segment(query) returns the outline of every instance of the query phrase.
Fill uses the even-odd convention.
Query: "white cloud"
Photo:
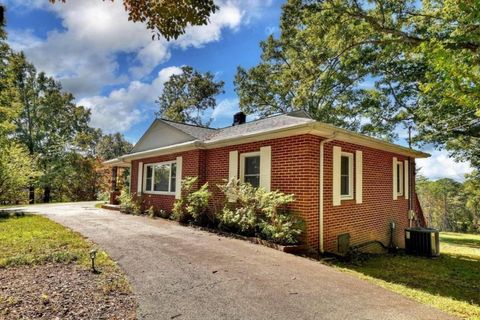
[[[46,0],[28,0],[20,2],[7,0],[10,9],[21,15],[23,11],[38,9],[52,11],[61,21],[62,27],[48,32],[45,38],[36,37],[32,30],[9,30],[9,43],[17,50],[23,50],[28,58],[40,70],[61,81],[64,89],[73,93],[81,104],[92,110],[92,125],[109,132],[118,130],[124,132],[134,124],[141,120],[163,89],[164,76],[169,72],[173,73],[177,69],[165,68],[151,84],[143,80],[160,64],[169,60],[173,48],[187,49],[193,47],[198,48],[215,41],[220,41],[224,30],[236,31],[244,24],[260,17],[265,8],[271,5],[271,1],[241,0],[217,0],[220,10],[210,17],[209,25],[188,27],[185,34],[175,41],[151,40],[152,33],[141,23],[134,23],[130,21],[121,1],[73,0],[51,4]],[[103,89],[113,86],[123,86],[107,95],[100,95]],[[119,65],[119,54],[128,54],[125,65]]]
[[[239,100],[236,98],[232,98],[230,99],[225,99],[219,102],[217,106],[213,111],[211,115],[211,117],[215,120],[219,120],[229,118],[231,118],[233,114],[239,111]]]
[[[442,150],[442,151],[435,150],[431,152],[431,158],[421,159],[417,159],[417,168],[420,168],[419,173],[420,174],[426,177],[434,180],[442,178],[449,178],[454,179],[458,181],[464,181],[464,175],[471,172],[472,168],[468,162],[456,162],[453,158],[449,157],[447,152]]]
[[[92,126],[101,128],[105,133],[120,132],[125,132],[138,122],[152,117],[155,107],[153,103],[163,90],[164,83],[174,74],[179,74],[182,72],[180,68],[174,66],[162,69],[154,80],[150,84],[139,81],[132,81],[128,87],[114,90],[107,96],[95,96],[84,98],[79,101],[79,105],[82,105],[90,109],[92,113],[91,122]]]
[[[53,30],[49,32],[46,39],[39,39],[24,30],[10,30],[10,43],[17,49],[24,50],[27,56],[39,69],[61,80],[65,88],[79,97],[98,94],[103,86],[122,83],[131,80],[139,79],[149,74],[157,66],[170,58],[172,48],[179,47],[185,49],[191,47],[201,47],[208,43],[220,40],[223,29],[236,30],[252,16],[257,14],[269,4],[253,4],[249,1],[217,1],[220,8],[211,18],[209,25],[189,27],[184,35],[174,41],[168,42],[164,39],[152,40],[152,35],[143,23],[134,23],[130,21],[121,1],[108,1],[90,0],[59,2],[46,5],[38,1],[31,0],[24,3],[34,7],[52,11],[62,20],[62,30]],[[121,70],[117,62],[117,54],[126,53],[133,55],[132,64]],[[15,10],[20,11],[23,3],[13,3]]]

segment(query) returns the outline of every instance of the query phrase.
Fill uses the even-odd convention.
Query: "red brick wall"
[[[393,200],[392,193],[393,182],[392,171],[392,158],[396,157],[403,161],[405,157],[387,152],[351,144],[336,141],[325,144],[324,179],[324,251],[337,252],[337,235],[344,233],[351,233],[351,244],[357,244],[371,240],[379,240],[388,245],[389,239],[389,223],[394,220],[397,225],[395,243],[400,246],[404,245],[403,230],[408,224],[407,214],[409,201],[400,195],[397,200]],[[320,142],[322,138],[310,134],[289,137],[205,150],[197,150],[151,158],[141,159],[145,163],[159,162],[173,160],[178,156],[183,156],[183,176],[199,176],[200,183],[208,182],[214,195],[211,205],[213,211],[223,203],[223,197],[216,184],[222,184],[224,179],[228,179],[229,159],[229,151],[236,150],[240,153],[259,151],[261,146],[271,146],[272,154],[272,164],[271,189],[295,194],[296,201],[292,205],[291,209],[301,215],[306,222],[306,233],[305,242],[313,249],[318,249],[319,237],[319,174]],[[332,159],[333,145],[341,146],[343,151],[355,153],[356,149],[363,151],[363,204],[356,204],[354,200],[343,201],[340,206],[332,206]],[[170,211],[175,200],[173,195],[145,195],[146,204]],[[133,161],[131,187],[132,193],[137,191],[137,179],[138,161]]]
[[[190,151],[154,157],[132,161],[131,189],[132,193],[137,193],[138,173],[138,164],[141,160],[145,164],[176,160],[177,156],[182,156],[182,177],[193,176],[198,176],[200,182],[204,181],[205,173],[205,150],[194,150]],[[172,210],[175,199],[175,195],[161,195],[144,193],[143,198],[146,209],[152,205],[158,209],[162,209],[170,212]]]
[[[216,185],[224,183],[222,179],[228,179],[229,159],[229,152],[235,150],[239,151],[239,159],[241,153],[259,151],[262,146],[271,146],[271,190],[279,190],[285,193],[294,193],[296,201],[292,204],[291,209],[301,215],[306,222],[307,244],[313,248],[317,248],[318,240],[319,185],[319,144],[320,138],[310,135],[299,135],[291,137],[282,138],[207,150],[206,164],[216,164],[207,167],[206,178],[214,192],[214,204],[222,203],[223,197],[218,191]]]
[[[363,243],[372,240],[380,240],[387,246],[390,238],[389,223],[393,221],[396,225],[395,244],[404,248],[404,240],[403,229],[408,226],[408,200],[403,196],[398,196],[398,200],[393,200],[393,180],[392,165],[393,157],[397,157],[399,161],[407,160],[408,158],[395,154],[365,147],[336,141],[325,144],[324,177],[324,250],[330,252],[337,252],[337,235],[344,233],[350,233],[350,245]],[[342,152],[354,153],[358,150],[363,151],[363,204],[356,204],[355,200],[342,200],[340,206],[333,206],[332,189],[332,158],[334,145],[342,147]],[[353,185],[355,186],[355,172]]]

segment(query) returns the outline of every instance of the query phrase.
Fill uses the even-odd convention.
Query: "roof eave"
[[[330,136],[334,135],[334,139],[373,148],[403,155],[415,158],[426,158],[430,157],[430,154],[398,145],[382,140],[337,127],[326,123],[316,122],[313,126],[314,130],[323,136]]]

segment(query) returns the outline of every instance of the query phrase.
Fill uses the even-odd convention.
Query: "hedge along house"
[[[155,120],[129,154],[104,162],[113,168],[114,178],[117,166],[131,167],[130,190],[137,197],[141,196],[147,207],[152,205],[156,208],[171,211],[175,200],[180,197],[181,179],[190,176],[198,176],[200,184],[208,182],[213,193],[212,204],[222,202],[223,196],[216,186],[233,177],[270,191],[277,190],[295,195],[295,200],[290,209],[299,214],[306,222],[304,242],[313,250],[338,252],[345,238],[350,246],[379,240],[386,245],[390,242],[390,225],[395,222],[394,242],[397,246],[404,247],[403,229],[412,225],[424,226],[425,222],[415,191],[415,158],[428,158],[427,154],[312,120],[305,112],[292,112],[246,123],[244,114],[235,114],[233,126],[220,129],[205,128],[159,119]],[[111,185],[115,190],[114,180]]]

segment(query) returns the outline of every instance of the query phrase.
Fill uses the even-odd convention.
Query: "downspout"
[[[324,252],[323,229],[324,202],[324,148],[324,144],[333,141],[336,135],[336,132],[334,132],[331,137],[321,141],[320,144],[320,176],[319,207],[319,249],[320,253]]]
[[[416,215],[416,214],[413,209],[413,195],[415,195],[413,188],[414,183],[413,179],[415,179],[415,169],[411,157],[408,158],[409,164],[409,182],[408,180],[409,186],[409,205],[408,203],[409,212],[408,217],[409,215],[409,226],[412,227],[413,225],[413,220]]]

